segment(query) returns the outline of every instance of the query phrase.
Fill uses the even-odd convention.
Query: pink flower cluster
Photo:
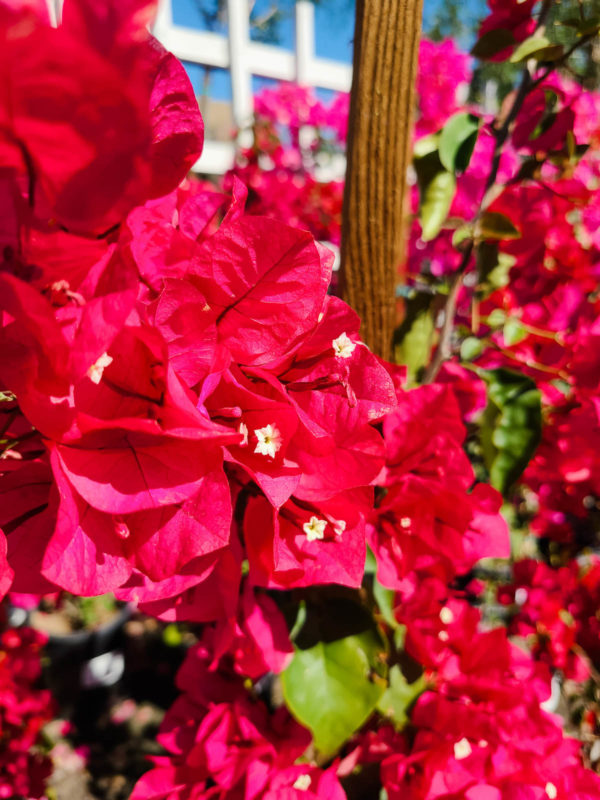
[[[0,636],[0,798],[18,797],[37,798],[44,796],[45,783],[52,769],[51,761],[39,747],[39,736],[42,726],[54,716],[54,706],[49,690],[37,689],[36,684],[40,677],[40,651],[45,642],[45,637],[31,628],[6,629]]]
[[[310,763],[295,763],[310,745],[310,736],[282,707],[272,714],[263,700],[245,689],[242,680],[223,664],[218,671],[210,670],[212,647],[201,644],[190,650],[178,675],[177,684],[183,693],[167,713],[158,738],[161,744],[174,755],[155,758],[155,768],[142,777],[134,789],[132,800],[151,798],[238,798],[269,800],[296,800],[315,798],[343,800],[346,796],[336,775],[335,765],[325,771]]]
[[[373,525],[369,529],[369,543],[377,558],[379,578],[385,586],[402,591],[405,604],[414,592],[419,596],[424,581],[435,580],[428,590],[432,598],[439,597],[458,575],[465,574],[483,557],[506,558],[510,553],[507,526],[500,514],[501,496],[487,484],[475,482],[473,471],[462,447],[466,432],[461,419],[461,413],[454,390],[448,385],[436,384],[415,389],[400,397],[399,409],[384,420],[384,436],[386,443],[386,466],[378,481],[387,491],[379,503]],[[422,419],[429,419],[429,424],[423,427]]]
[[[312,237],[339,241],[342,184],[317,181],[320,149],[342,145],[347,97],[326,108],[307,90],[284,86],[257,99],[256,147],[244,152],[223,193],[185,178],[202,148],[203,124],[183,68],[146,31],[155,9],[152,0],[66,0],[62,25],[51,27],[44,2],[0,2],[0,494],[0,592],[97,594],[111,592],[161,620],[205,623],[177,678],[181,695],[166,715],[159,737],[166,752],[136,786],[132,798],[263,800],[352,797],[356,779],[393,800],[590,800],[600,792],[597,776],[582,767],[579,742],[563,736],[560,719],[540,707],[550,694],[550,666],[580,680],[596,657],[597,564],[583,574],[570,558],[595,541],[598,489],[597,280],[600,261],[596,227],[600,160],[584,146],[597,139],[597,97],[564,80],[549,76],[529,93],[508,133],[489,212],[513,227],[492,246],[511,276],[495,280],[468,262],[464,272],[491,285],[476,294],[467,280],[457,297],[456,351],[467,330],[479,339],[474,364],[445,363],[431,384],[408,390],[405,370],[382,362],[360,341],[358,316],[330,291],[333,255]],[[378,666],[364,665],[364,682],[393,694],[391,709],[378,704],[328,760],[278,696],[278,678],[300,651],[288,628],[306,598],[318,597],[323,609],[335,592],[355,600],[383,641]],[[473,574],[480,558],[507,559],[511,549],[500,494],[486,480],[476,433],[486,401],[485,369],[514,367],[536,380],[546,405],[542,443],[510,499],[540,540],[551,541],[554,563],[564,555],[564,571],[528,561],[515,565],[512,584],[498,588],[500,598],[519,606],[509,628],[490,628],[476,608],[486,588]],[[408,288],[446,297],[444,282],[464,259],[452,233],[478,217],[498,129],[484,117],[470,166],[459,177],[447,225],[433,242],[423,243],[418,220],[411,228]],[[435,133],[461,106],[455,88],[469,78],[469,58],[452,44],[422,43],[418,137]],[[505,27],[517,43],[531,30],[533,3],[491,3],[482,34]],[[396,679],[411,675],[414,704],[394,695]],[[512,644],[508,633],[530,637],[530,653]],[[363,585],[367,542],[376,563]],[[303,138],[306,126],[315,130],[314,147]],[[32,732],[43,714],[34,702]]]
[[[155,759],[155,766],[137,785],[132,798],[236,797],[269,799],[345,796],[354,776],[377,766],[381,783],[390,798],[492,800],[576,798],[590,800],[600,791],[600,779],[581,765],[579,741],[562,736],[562,718],[541,709],[550,694],[550,674],[546,666],[509,641],[505,628],[483,629],[479,612],[468,603],[468,595],[481,590],[478,581],[459,589],[458,581],[482,555],[500,557],[508,555],[508,528],[499,514],[500,495],[482,483],[467,493],[473,476],[461,446],[466,433],[454,389],[441,383],[399,394],[399,408],[385,419],[386,465],[377,482],[386,489],[369,524],[369,542],[376,554],[380,582],[394,589],[393,614],[406,629],[404,653],[423,673],[424,683],[404,734],[396,733],[382,718],[374,719],[346,745],[341,758],[322,770],[305,753],[310,740],[281,707],[269,711],[260,676],[282,671],[289,657],[288,641],[266,596],[245,592],[246,622],[239,623],[228,650],[222,646],[222,628],[207,629],[202,643],[190,651],[177,679],[182,694],[167,714],[159,738],[170,755]],[[263,663],[256,663],[252,654],[258,636],[263,644]],[[425,431],[422,418],[434,421]]]
[[[134,108],[108,91],[106,117],[125,149],[134,109],[146,150],[134,143],[140,170],[130,175],[105,161],[106,137],[84,120],[70,159],[63,150],[50,181],[45,160],[59,157],[48,141],[75,126],[67,109],[54,105],[49,120],[46,107],[24,86],[14,85],[28,111],[13,110],[5,147],[19,141],[3,179],[7,225],[1,279],[4,447],[1,486],[7,501],[1,515],[16,592],[47,592],[57,586],[82,596],[113,591],[164,618],[215,619],[236,610],[242,559],[249,558],[253,584],[283,587],[335,582],[358,587],[365,558],[364,520],[373,504],[371,483],[384,464],[384,442],[374,426],[397,402],[389,373],[358,339],[359,319],[342,301],[327,296],[333,257],[306,233],[265,218],[244,216],[245,189],[236,181],[232,198],[179,183],[202,145],[202,122],[181,66],[145,33],[139,4],[119,4],[110,20],[99,16],[93,3],[67,2],[62,26],[54,30],[28,8],[4,12],[4,37],[20,49],[14,62],[45,58],[55,66],[55,82],[71,80],[79,40],[85,36],[89,69],[122,77],[141,74]],[[87,209],[78,196],[92,187],[97,208]],[[87,174],[103,165],[113,184]],[[241,509],[232,530],[232,507]],[[84,174],[76,158],[90,161]],[[17,84],[23,73],[7,74]],[[83,95],[87,85],[72,87]]]
[[[420,658],[427,649],[430,657],[423,659],[433,686],[418,698],[410,720],[418,729],[414,739],[404,752],[388,754],[381,766],[382,781],[391,799],[464,798],[468,800],[511,800],[522,797],[539,799],[576,797],[580,800],[592,800],[600,789],[600,778],[582,767],[579,755],[580,745],[575,739],[563,738],[560,718],[542,710],[540,703],[548,698],[548,676],[541,664],[533,664],[528,655],[509,642],[503,628],[483,632],[478,629],[479,613],[462,601],[449,599],[441,610],[430,603],[429,615],[421,619],[421,627],[426,630],[418,654]],[[414,654],[414,648],[408,643],[407,650]]]
[[[536,658],[546,663],[554,670],[558,670],[567,678],[580,681],[588,677],[591,665],[600,665],[600,623],[597,616],[597,610],[600,605],[600,561],[594,556],[589,563],[579,564],[574,560],[569,561],[565,566],[555,569],[532,559],[522,559],[514,565],[513,583],[498,588],[498,597],[501,602],[512,606],[515,612],[508,628],[512,634],[528,639]]]
[[[469,573],[470,567],[482,557],[508,557],[508,528],[499,513],[500,496],[486,484],[476,483],[469,495],[466,491],[474,479],[462,448],[465,431],[454,392],[449,386],[434,385],[413,390],[384,423],[388,461],[382,482],[389,490],[379,504],[369,540],[378,562],[378,577],[384,585],[397,590],[393,607],[397,620],[406,627],[405,652],[423,668],[428,687],[419,697],[410,716],[415,735],[400,744],[382,746],[381,780],[391,800],[464,797],[468,800],[512,800],[516,798],[593,798],[600,789],[600,779],[582,768],[579,756],[580,742],[562,737],[562,720],[540,708],[550,693],[550,672],[508,639],[506,628],[482,629],[480,613],[468,603],[468,595],[482,590],[475,580],[461,589],[456,579]],[[423,416],[432,421],[425,431],[422,425]],[[545,607],[545,594],[537,594],[541,606]]]

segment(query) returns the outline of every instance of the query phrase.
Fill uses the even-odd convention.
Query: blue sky
[[[327,0],[321,4],[317,4],[315,12],[316,55],[350,63],[352,58],[352,43],[354,20],[354,0]],[[283,48],[292,49],[294,36],[293,19],[293,10],[294,0],[256,0],[254,11],[257,16],[262,15],[276,4],[284,13],[279,26],[280,43]],[[213,7],[215,0],[172,0],[174,23],[204,29],[205,26],[200,9]],[[228,73],[223,70],[211,70],[209,92],[211,98],[228,99],[232,93]],[[196,65],[186,65],[198,95],[204,92],[204,69]],[[437,10],[443,4],[443,0],[425,0],[424,15],[424,28],[428,27],[432,24]],[[475,14],[483,12],[484,0],[465,0],[465,10],[471,17]],[[255,91],[268,82],[264,79],[254,78]]]

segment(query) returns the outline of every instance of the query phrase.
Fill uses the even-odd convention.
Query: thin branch
[[[474,242],[471,240],[465,252],[460,266],[452,277],[448,295],[443,309],[444,317],[438,345],[433,358],[426,370],[424,376],[423,383],[428,384],[434,381],[443,363],[451,357],[452,353],[451,341],[459,293],[462,286],[464,275],[470,260],[474,247]]]
[[[547,67],[542,74],[533,81],[532,85],[532,89],[536,88],[544,82],[549,76],[549,75],[559,67],[564,66],[572,54],[579,48],[595,38],[598,33],[590,33],[583,36],[578,40],[558,59]]]

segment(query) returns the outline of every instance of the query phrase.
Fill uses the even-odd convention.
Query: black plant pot
[[[132,614],[132,605],[124,605],[111,620],[96,629],[79,631],[64,635],[49,634],[44,650],[43,669],[45,682],[59,705],[59,715],[71,719],[84,739],[92,733],[99,717],[107,708],[124,672],[124,661],[123,648],[125,636],[124,627]],[[30,614],[22,619],[21,624],[31,624]]]
[[[50,634],[45,650],[48,657],[52,663],[60,664],[66,660],[81,664],[122,647],[125,623],[131,618],[132,608],[129,604],[120,608],[115,617],[108,622],[94,630],[84,630],[65,635]]]

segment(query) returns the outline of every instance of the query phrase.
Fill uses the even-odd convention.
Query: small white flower
[[[439,617],[443,624],[451,624],[455,618],[453,613],[450,608],[445,606],[440,610]]]
[[[447,642],[449,639],[449,634],[445,631],[441,630],[438,634],[438,638],[440,641]]]
[[[515,591],[515,603],[518,605],[524,605],[528,598],[528,592],[526,588],[520,587]]]
[[[400,526],[405,529],[411,528],[410,527],[412,522],[410,517],[402,517],[400,520]]]
[[[346,358],[350,358],[356,347],[356,343],[353,342],[344,331],[340,336],[333,340],[332,344],[336,357]]]
[[[558,792],[556,787],[553,783],[549,782],[545,786],[545,791],[547,795],[550,800],[554,800],[557,796]]]
[[[258,440],[254,452],[274,458],[277,452],[281,449],[282,443],[282,438],[279,429],[273,424],[268,424],[267,426],[254,430],[254,434]]]
[[[308,522],[303,524],[303,529],[308,541],[322,540],[324,537],[324,532],[328,521],[320,519],[313,515]]]
[[[243,439],[239,446],[248,446],[248,427],[244,422],[240,422],[238,428],[238,432],[243,435]]]
[[[467,758],[472,752],[472,748],[469,742],[466,738],[463,738],[454,744],[454,756],[456,760],[461,760]]]
[[[129,538],[130,534],[130,530],[127,525],[123,520],[119,518],[115,518],[114,525],[114,531],[120,538],[125,539]]]
[[[300,774],[294,783],[292,788],[297,789],[303,791],[307,791],[311,784],[311,779],[310,775],[306,774]]]
[[[87,375],[93,383],[98,385],[101,381],[104,369],[110,365],[114,359],[104,352],[93,365],[87,370]]]

